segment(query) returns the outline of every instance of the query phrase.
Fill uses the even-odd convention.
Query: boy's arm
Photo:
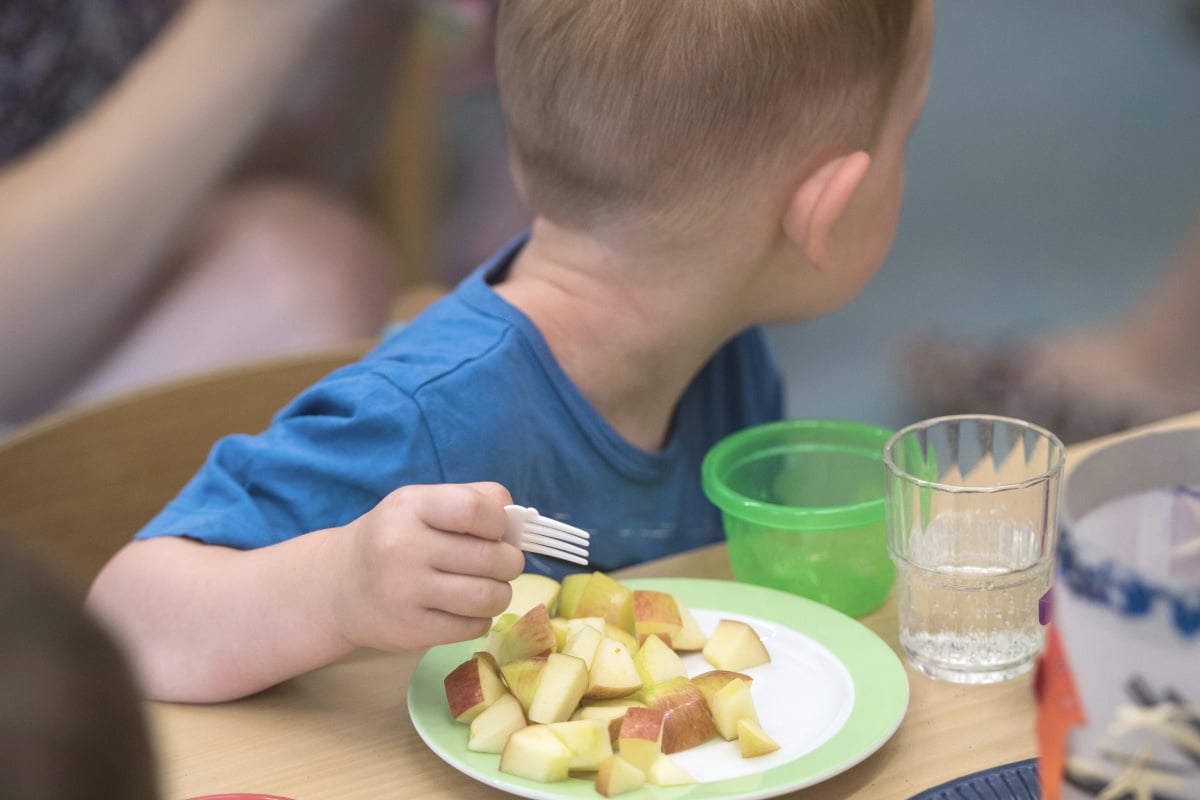
[[[368,513],[344,527],[315,532],[255,550],[240,551],[173,536],[137,541],[127,544],[102,570],[89,593],[88,605],[122,641],[148,697],[189,702],[215,702],[243,696],[332,661],[361,645],[395,651],[481,636],[512,596],[508,582],[524,568],[523,555],[502,541],[506,520],[502,506],[511,501],[507,491],[494,484],[408,486],[392,493]]]

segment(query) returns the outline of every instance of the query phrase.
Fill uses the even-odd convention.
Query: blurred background
[[[895,428],[934,412],[915,401],[898,378],[901,348],[913,335],[934,331],[948,340],[1011,342],[1091,322],[1102,322],[1127,309],[1140,292],[1159,279],[1200,211],[1200,4],[1194,0],[1006,0],[1002,2],[939,2],[930,96],[924,116],[910,143],[908,192],[894,249],[876,280],[844,310],[814,322],[769,331],[788,382],[788,416],[850,418]],[[454,93],[441,116],[444,171],[438,184],[448,202],[435,258],[446,278],[456,281],[524,222],[523,209],[510,196],[498,146],[499,107],[486,84],[475,91]]]
[[[908,192],[894,249],[876,280],[848,306],[823,320],[769,330],[788,383],[788,416],[851,418],[895,428],[930,413],[907,394],[897,375],[898,349],[914,334],[934,330],[946,341],[1018,339],[1116,315],[1159,276],[1200,209],[1200,0],[945,0],[939,4],[928,108],[910,144]],[[132,350],[130,332],[148,328],[147,301],[163,302],[145,286],[132,286],[120,324],[38,341],[62,352],[64,342],[82,342],[70,358],[54,358],[56,374],[36,374],[11,352],[0,388],[0,429],[49,410],[215,365],[321,347],[375,334],[388,321],[402,322],[462,277],[529,222],[508,175],[502,122],[492,74],[487,0],[432,0],[428,3],[357,0],[318,55],[298,62],[289,103],[240,160],[213,166],[243,204],[224,211],[226,221],[246,211],[240,239],[211,234],[202,212],[163,234],[160,274],[177,281],[195,229],[264,271],[247,287],[245,265],[231,271],[238,279],[211,303],[229,305],[218,325],[233,343],[188,355],[179,346],[210,340],[186,319],[175,337],[143,335],[160,347],[123,371],[108,365]],[[40,121],[46,86],[99,77],[112,84],[179,7],[175,0],[131,4],[77,0],[63,3],[0,5],[0,52],[24,54],[0,64],[0,77],[25,89],[27,109],[11,101],[0,107],[0,135],[21,131],[11,120]],[[324,275],[345,283],[345,263],[365,248],[369,269],[340,316],[357,322],[315,340],[302,336],[313,317],[331,313]],[[343,204],[333,209],[340,240],[314,224],[331,217],[322,206],[303,220],[294,207],[264,222],[263,213],[292,198],[247,193],[280,177],[304,183],[286,185]],[[289,285],[316,304],[263,324],[262,301],[280,297]],[[57,31],[62,72],[41,76],[43,43],[29,32]],[[102,58],[140,19],[146,23],[122,60]],[[80,41],[90,41],[100,70],[74,56]],[[63,118],[85,120],[95,104],[74,103]],[[378,280],[399,272],[397,297],[378,289]],[[244,353],[243,342],[270,339],[256,325],[281,338]],[[257,257],[263,234],[278,248],[272,258]],[[52,220],[46,231],[51,241],[66,221]],[[54,145],[53,125],[34,144]],[[82,271],[100,259],[84,248]],[[38,391],[14,392],[39,378]],[[9,255],[9,266],[32,260]]]
[[[776,328],[771,333],[788,380],[788,415],[849,417],[895,428],[926,414],[901,393],[894,366],[895,349],[909,334],[935,326],[952,335],[1012,338],[1106,317],[1122,309],[1157,276],[1200,211],[1200,27],[1192,0],[1005,0],[939,2],[929,101],[909,148],[908,190],[895,247],[876,280],[844,310],[808,325]]]

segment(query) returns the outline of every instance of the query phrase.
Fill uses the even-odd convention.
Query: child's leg
[[[278,182],[250,184],[221,196],[201,217],[179,255],[180,263],[170,279],[133,320],[127,332],[69,393],[65,404],[88,402],[144,384],[245,361],[331,346],[359,338],[378,335],[387,320],[398,273],[387,244],[354,208],[295,182]]]

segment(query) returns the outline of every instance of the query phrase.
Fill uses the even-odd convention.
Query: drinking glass
[[[961,415],[928,419],[900,430],[885,444],[886,486],[886,518],[889,553],[897,568],[897,595],[901,647],[908,661],[921,672],[938,679],[969,684],[993,683],[1014,677],[1032,668],[1044,642],[1037,605],[1048,589],[1055,542],[1064,446],[1052,432],[1021,420],[988,415]]]

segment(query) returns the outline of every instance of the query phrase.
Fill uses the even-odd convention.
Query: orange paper
[[[1053,626],[1048,626],[1045,649],[1038,663],[1035,678],[1035,689],[1037,696],[1036,732],[1039,750],[1038,771],[1042,800],[1059,800],[1061,780],[1065,768],[1067,735],[1072,727],[1085,724],[1086,718],[1076,690],[1075,682],[1057,633]]]

